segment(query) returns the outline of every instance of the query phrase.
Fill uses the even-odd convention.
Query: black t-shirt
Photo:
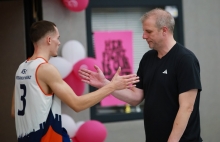
[[[196,100],[194,105],[194,109],[191,115],[188,123],[183,135],[180,140],[180,142],[198,142],[202,141],[200,134],[200,123],[199,108],[200,92],[202,88],[200,80],[200,68],[198,60],[192,52],[184,47],[180,44],[176,43],[172,49],[163,57],[161,59],[157,57],[157,51],[153,50],[148,51],[143,57],[139,65],[139,68],[137,74],[140,78],[140,82],[136,86],[144,91],[145,104],[144,107],[144,121],[146,138],[146,142],[167,142],[169,136],[172,130],[173,124],[179,108],[179,103],[178,99],[180,94],[184,92],[188,91],[192,89],[198,89]]]

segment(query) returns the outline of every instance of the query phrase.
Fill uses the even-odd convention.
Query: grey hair
[[[168,12],[160,8],[156,8],[147,12],[141,17],[141,21],[142,23],[147,19],[150,17],[155,17],[156,19],[156,27],[159,29],[163,27],[167,27],[170,32],[173,33],[175,24],[175,21],[172,15]]]

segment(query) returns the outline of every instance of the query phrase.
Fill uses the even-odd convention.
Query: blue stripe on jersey
[[[19,138],[18,137],[18,142],[40,142],[42,137],[46,134],[50,126],[51,126],[54,131],[59,134],[62,135],[63,139],[63,142],[70,142],[70,139],[65,129],[62,128],[61,117],[61,115],[55,114],[55,119],[52,112],[50,109],[50,111],[48,117],[46,121],[46,122],[39,124],[40,125],[40,129],[38,131],[34,131],[23,137]]]

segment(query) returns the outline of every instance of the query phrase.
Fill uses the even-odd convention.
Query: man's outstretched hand
[[[136,87],[135,83],[139,82],[139,76],[138,78],[135,74],[125,75],[120,76],[121,68],[120,66],[117,71],[111,81],[112,85],[113,83],[115,87],[113,87],[117,90],[125,89],[129,88],[133,88],[135,85]]]
[[[102,71],[99,67],[95,65],[94,67],[96,71],[92,71],[84,68],[82,68],[78,71],[79,75],[82,79],[83,82],[87,83],[92,86],[98,88],[100,88],[104,86],[110,82],[109,80],[106,79]],[[118,89],[120,88],[121,90],[123,87],[124,86],[120,86],[121,85],[125,85],[124,87],[129,88],[134,87],[135,85],[135,83],[139,82],[139,76],[138,78],[135,74],[125,75],[120,76],[120,73],[121,69],[119,66],[119,68],[115,74],[112,80],[111,81],[115,81],[119,80],[118,81],[123,84],[118,84],[119,86],[117,88]]]
[[[107,84],[109,82],[105,77],[103,73],[99,67],[95,65],[94,67],[96,71],[96,72],[83,68],[82,68],[78,71],[79,75],[82,79],[83,82],[87,83],[92,86],[98,88],[100,88]]]

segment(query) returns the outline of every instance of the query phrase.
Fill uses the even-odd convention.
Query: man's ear
[[[49,36],[46,37],[46,42],[49,44],[51,44],[51,37]]]
[[[162,27],[162,31],[164,36],[167,34],[168,30],[168,28],[166,27]]]

